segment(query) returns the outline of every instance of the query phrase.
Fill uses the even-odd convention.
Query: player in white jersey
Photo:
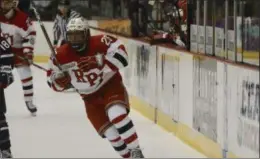
[[[4,36],[12,46],[13,53],[15,54],[15,66],[17,70],[21,80],[24,94],[25,103],[28,109],[32,114],[32,115],[36,115],[37,109],[33,102],[33,79],[31,70],[30,65],[32,64],[34,47],[36,32],[30,19],[28,15],[16,8],[14,0],[0,0],[0,19],[1,25],[0,27],[2,36]]]

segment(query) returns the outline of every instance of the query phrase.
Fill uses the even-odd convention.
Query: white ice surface
[[[33,67],[35,95],[35,102],[39,109],[37,117],[31,117],[25,106],[22,89],[19,78],[15,69],[14,73],[16,81],[6,90],[6,97],[8,109],[7,116],[10,128],[13,156],[19,158],[104,158],[119,158],[118,154],[115,152],[107,141],[99,137],[86,117],[83,103],[80,97],[75,93],[58,93],[53,91],[47,86],[45,72]],[[180,140],[153,123],[132,109],[131,115],[139,136],[140,143],[146,157],[147,158],[178,158],[176,157],[200,158],[205,156],[188,146]]]

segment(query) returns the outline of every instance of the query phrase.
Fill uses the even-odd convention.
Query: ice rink
[[[32,117],[27,110],[23,98],[22,86],[16,71],[14,69],[15,81],[6,91],[7,109],[7,119],[9,123],[10,129],[13,154],[15,158],[95,158],[119,158],[118,154],[113,149],[107,141],[102,139],[99,137],[86,117],[83,102],[77,93],[58,93],[51,90],[46,83],[46,79],[45,72],[33,67],[35,95],[35,103],[38,107],[38,113],[37,117]],[[179,157],[196,158],[206,157],[188,146],[180,140],[153,123],[132,109],[131,116],[136,127],[142,149],[146,158],[175,158]]]

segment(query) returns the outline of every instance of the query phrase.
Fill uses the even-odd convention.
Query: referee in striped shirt
[[[67,23],[73,18],[80,17],[82,16],[77,12],[71,9],[70,6],[70,0],[59,0],[58,7],[58,13],[54,21],[53,31],[54,37],[54,41],[53,43],[55,47],[64,44],[66,41],[66,27]]]

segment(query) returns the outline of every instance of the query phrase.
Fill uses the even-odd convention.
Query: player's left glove
[[[13,83],[14,80],[12,72],[12,67],[10,66],[1,66],[0,69],[0,88],[5,88],[9,86],[9,85]]]
[[[79,69],[80,69],[84,72],[86,72],[92,69],[96,68],[100,69],[103,68],[105,59],[104,55],[99,54],[95,56],[84,57],[80,58],[79,62],[78,60],[78,65]]]
[[[52,77],[53,82],[60,87],[64,89],[66,89],[70,87],[71,85],[71,77],[67,74],[63,72],[57,72],[53,74]]]

